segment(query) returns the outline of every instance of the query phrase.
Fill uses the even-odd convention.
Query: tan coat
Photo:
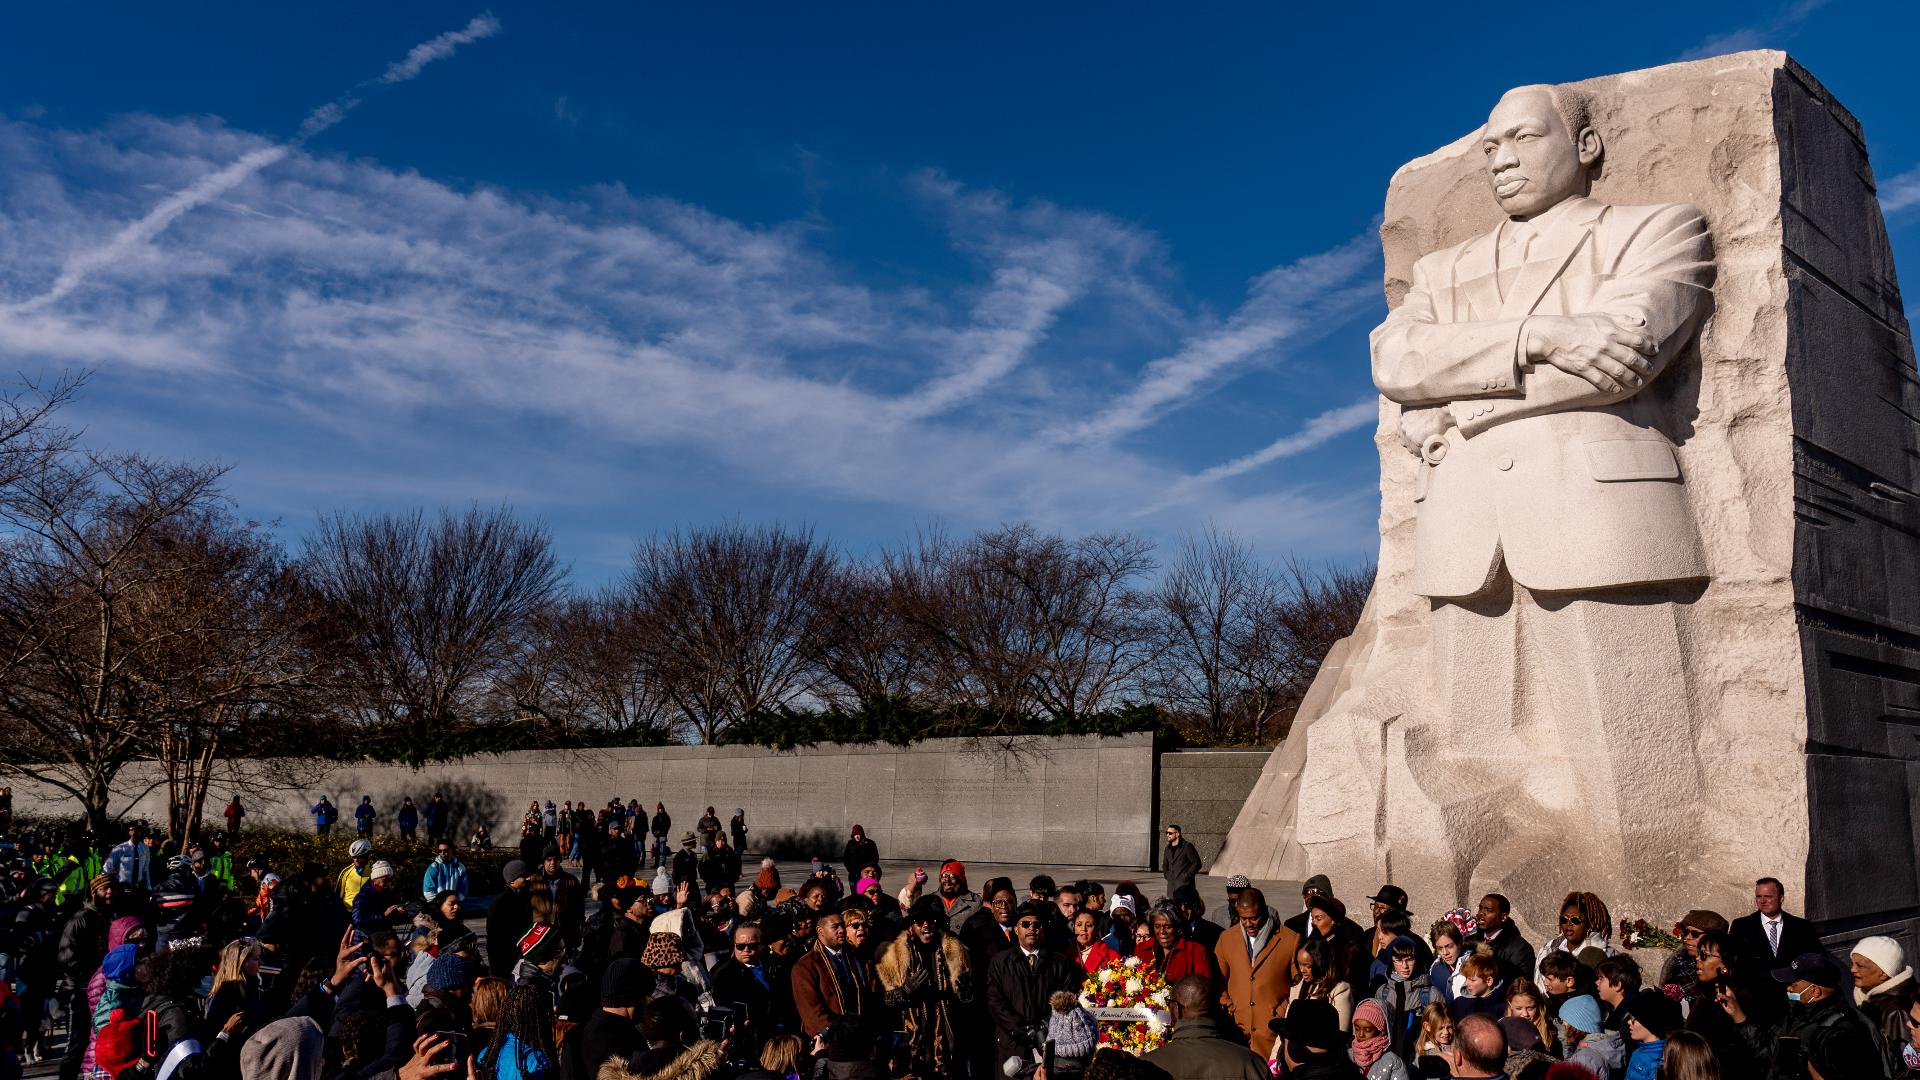
[[[1275,1038],[1267,1023],[1282,1014],[1289,999],[1293,959],[1301,944],[1299,935],[1274,919],[1274,930],[1257,956],[1249,957],[1246,935],[1237,922],[1220,935],[1214,951],[1216,964],[1222,975],[1222,1006],[1248,1039],[1254,1050],[1264,1056],[1270,1055]]]

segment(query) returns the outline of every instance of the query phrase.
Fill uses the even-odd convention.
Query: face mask
[[[1801,1003],[1802,999],[1801,994],[1797,992],[1788,991],[1786,995],[1789,1001],[1796,1004]]]

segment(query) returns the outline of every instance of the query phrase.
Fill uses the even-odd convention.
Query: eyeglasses
[[[736,952],[751,952],[760,951],[763,947],[761,943],[757,942],[736,942],[733,947]]]
[[[1698,938],[1704,936],[1704,931],[1691,927],[1682,927],[1682,937],[1687,939]]]
[[[1561,925],[1584,925],[1585,921],[1582,916],[1575,914],[1561,916],[1559,921]]]
[[[1020,929],[1039,929],[1041,925],[1038,921],[1031,919],[1022,919],[1015,926]]]

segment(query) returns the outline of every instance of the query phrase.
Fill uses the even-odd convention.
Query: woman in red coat
[[[1135,956],[1161,974],[1170,984],[1190,974],[1197,974],[1217,979],[1211,954],[1198,943],[1186,938],[1184,925],[1178,913],[1169,906],[1164,904],[1154,908],[1149,917],[1153,936],[1137,945]]]
[[[1075,958],[1086,972],[1091,973],[1119,958],[1118,954],[1102,940],[1099,915],[1091,911],[1080,911],[1075,915],[1071,925]]]

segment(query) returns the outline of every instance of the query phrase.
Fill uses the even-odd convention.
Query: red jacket
[[[1077,945],[1072,953],[1079,961],[1084,970],[1090,974],[1120,957],[1105,942],[1096,940],[1084,958],[1080,958]]]
[[[1169,950],[1163,967],[1156,962],[1157,943],[1150,938],[1136,946],[1135,956],[1161,973],[1169,985],[1190,974],[1197,974],[1218,980],[1211,954],[1197,942],[1183,939]]]

